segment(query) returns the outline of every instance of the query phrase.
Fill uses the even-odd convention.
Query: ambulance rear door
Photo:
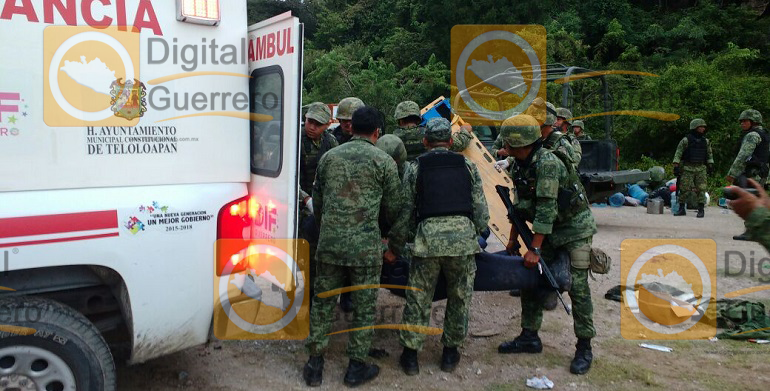
[[[298,194],[299,136],[301,101],[303,24],[289,12],[282,14],[250,26],[248,39],[249,45],[250,98],[252,118],[251,125],[251,179],[249,190],[251,196],[250,213],[253,219],[252,238],[296,238],[298,219]]]

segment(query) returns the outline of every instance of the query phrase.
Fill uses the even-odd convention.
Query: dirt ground
[[[753,252],[757,261],[769,255],[756,243],[732,241],[732,235],[742,232],[743,222],[730,211],[714,207],[707,208],[705,219],[696,219],[691,212],[685,217],[673,217],[668,208],[665,215],[648,215],[645,208],[624,207],[620,208],[592,208],[600,231],[594,238],[594,246],[604,249],[613,259],[612,272],[591,282],[597,336],[593,342],[594,364],[588,375],[580,376],[571,375],[568,369],[574,350],[575,337],[572,331],[572,319],[561,309],[546,313],[541,334],[545,346],[543,353],[534,355],[499,355],[496,348],[501,342],[514,338],[520,331],[520,302],[505,292],[476,292],[473,298],[470,325],[471,334],[465,342],[461,364],[453,374],[447,374],[439,370],[441,347],[438,336],[428,337],[425,348],[420,354],[421,374],[408,378],[399,369],[397,361],[401,350],[396,331],[376,331],[373,346],[386,349],[391,357],[374,360],[381,368],[381,376],[361,389],[448,390],[526,390],[526,379],[538,374],[547,375],[560,390],[766,390],[770,380],[770,344],[759,345],[741,341],[651,341],[674,348],[671,354],[638,347],[640,341],[625,340],[620,333],[620,303],[604,300],[604,292],[620,283],[620,244],[627,238],[713,238],[717,243],[719,276],[717,292],[720,299],[728,292],[761,284],[757,277],[726,277],[723,272],[725,251]],[[307,358],[301,341],[230,341],[215,342],[133,367],[119,367],[119,390],[267,390],[306,389],[301,377],[302,367]],[[333,336],[326,361],[322,390],[340,390],[347,362],[345,352],[346,334]],[[378,302],[381,324],[400,321],[403,300],[381,289]],[[770,304],[770,291],[744,296]],[[347,322],[338,309],[335,329],[347,328]],[[442,319],[444,300],[434,304],[437,321]],[[731,257],[731,270],[735,270],[737,258]]]

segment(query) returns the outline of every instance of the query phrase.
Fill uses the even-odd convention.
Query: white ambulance
[[[0,6],[0,256],[4,268],[0,281],[0,388],[27,390],[115,390],[114,354],[122,349],[133,364],[206,342],[211,333],[216,273],[227,268],[225,257],[215,262],[214,249],[216,239],[294,238],[297,224],[296,210],[299,112],[301,105],[302,25],[287,13],[248,27],[246,0],[127,0],[123,1],[55,0],[3,0]]]

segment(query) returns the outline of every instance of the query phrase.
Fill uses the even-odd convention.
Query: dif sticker
[[[522,113],[532,115],[542,124],[545,119],[545,110],[542,103],[546,98],[546,29],[540,25],[455,25],[451,31],[451,104],[454,110],[467,121],[475,125],[481,124],[498,125],[508,118]]]
[[[150,231],[170,233],[188,231],[195,229],[197,225],[213,220],[215,216],[204,210],[180,211],[173,209],[166,205],[157,201],[153,201],[150,203],[141,205],[122,219],[122,223],[123,229],[132,234],[135,235]]]

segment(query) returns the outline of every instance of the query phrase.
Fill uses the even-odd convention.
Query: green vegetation
[[[687,133],[690,120],[699,116],[707,121],[716,159],[717,171],[709,184],[718,188],[734,157],[741,133],[737,118],[742,109],[753,107],[770,119],[770,47],[770,25],[767,18],[758,19],[768,2],[755,0],[740,1],[694,0],[670,1],[614,0],[595,2],[546,0],[525,2],[492,0],[411,2],[403,0],[287,0],[249,0],[249,21],[253,22],[291,9],[306,26],[305,101],[337,102],[344,97],[354,95],[382,110],[389,119],[399,101],[410,99],[424,105],[439,96],[449,94],[450,29],[457,24],[539,24],[546,27],[548,34],[548,61],[600,70],[629,70],[653,73],[660,77],[626,76],[608,76],[616,110],[650,110],[677,114],[682,118],[672,122],[629,116],[615,116],[613,136],[621,148],[624,167],[645,168],[652,160],[663,164],[671,175],[670,163],[678,141]],[[601,112],[600,97],[589,93],[597,86],[596,81],[587,80],[573,83],[575,116]],[[585,120],[589,133],[595,138],[603,137],[603,116]],[[549,100],[557,102],[558,85],[549,86]]]

